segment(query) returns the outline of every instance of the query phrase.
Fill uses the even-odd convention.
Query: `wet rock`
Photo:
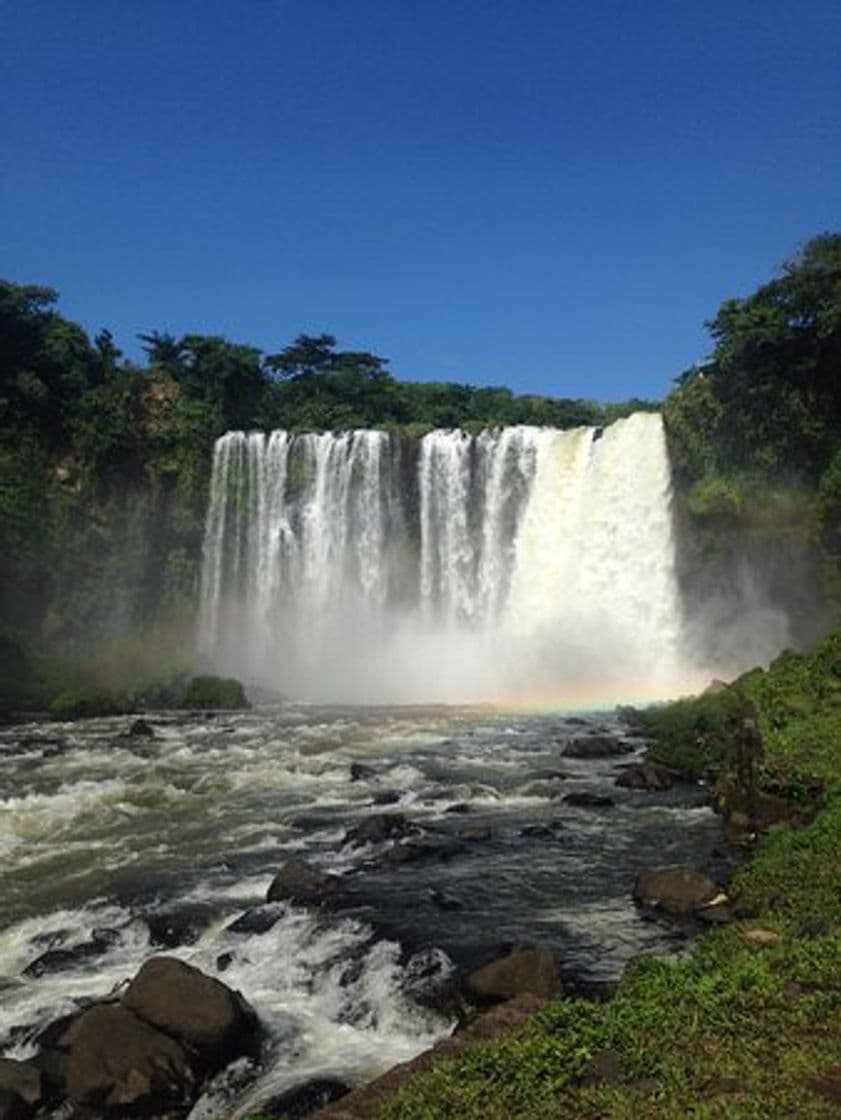
[[[544,823],[538,823],[526,825],[521,828],[519,834],[522,838],[553,840],[558,838],[559,834],[565,831],[566,826],[560,822],[555,820]]]
[[[460,843],[450,837],[440,837],[425,836],[416,838],[412,838],[396,844],[386,852],[384,858],[388,863],[396,865],[424,860],[447,860],[462,853],[463,849]]]
[[[237,934],[258,935],[264,934],[274,926],[287,912],[286,904],[270,903],[249,908],[225,928],[229,931]]]
[[[470,805],[466,802],[459,802],[448,806],[443,810],[447,814],[464,814],[470,812]]]
[[[39,1104],[42,1098],[42,1079],[40,1070],[32,1063],[5,1058],[0,1058],[0,1092],[14,1093],[27,1105],[34,1108]]]
[[[617,778],[615,784],[622,788],[635,789],[659,792],[670,789],[673,784],[672,776],[667,768],[650,762],[629,765]]]
[[[336,1079],[314,1079],[261,1103],[256,1110],[260,1116],[270,1120],[299,1120],[347,1095],[350,1091],[350,1087]]]
[[[463,986],[467,998],[480,1005],[498,1003],[523,995],[531,995],[542,999],[551,1000],[561,995],[562,987],[560,975],[554,954],[548,949],[539,947],[515,946],[503,955],[470,972],[464,977]]]
[[[141,718],[133,721],[126,733],[126,737],[135,738],[151,739],[156,737],[153,727],[145,720]]]
[[[368,765],[357,762],[352,762],[350,766],[350,779],[352,782],[361,781],[367,781],[375,779],[377,775],[375,769]]]
[[[216,967],[218,971],[223,972],[227,970],[233,962],[234,958],[233,953],[229,952],[226,952],[219,955],[216,960]]]
[[[644,870],[637,875],[633,890],[633,898],[638,904],[654,906],[672,914],[681,915],[691,913],[710,903],[719,892],[715,883],[708,877],[692,869],[684,867],[670,867]]]
[[[176,959],[160,956],[147,960],[127,988],[122,998],[122,1006],[152,1026],[194,1049],[205,1069],[216,1070],[241,1055],[255,1056],[259,1047],[259,1026],[256,1014],[242,996],[219,981]]]
[[[66,1092],[75,1103],[113,1110],[123,1109],[155,1114],[190,1105],[197,1088],[197,1079],[191,1056],[181,1043],[144,1021],[124,1007],[102,1005],[88,1010],[70,1026],[67,1036]]]
[[[293,859],[284,863],[272,882],[267,893],[267,903],[286,901],[306,905],[320,905],[328,895],[335,892],[341,881],[338,877],[321,872],[302,861]]]
[[[165,948],[174,948],[184,945],[194,945],[216,916],[216,912],[203,906],[185,906],[175,909],[141,915],[149,930],[150,945]]]
[[[728,924],[734,920],[732,909],[725,900],[724,902],[708,905],[701,908],[696,911],[696,917],[701,921],[709,925],[723,925]]]
[[[24,968],[23,975],[33,979],[78,967],[84,962],[101,956],[115,943],[111,935],[115,934],[119,938],[115,931],[95,931],[90,940],[67,949],[61,948],[51,949],[41,955]]]
[[[582,791],[568,794],[562,799],[565,804],[580,808],[607,808],[612,807],[616,804],[611,797]]]
[[[621,1058],[616,1050],[608,1048],[596,1052],[589,1061],[582,1077],[582,1084],[590,1086],[596,1086],[618,1082],[622,1080]]]
[[[400,801],[402,795],[398,791],[384,790],[373,794],[372,803],[377,806],[382,806],[394,804]]]
[[[592,735],[569,740],[562,752],[563,757],[578,759],[595,759],[613,757],[629,753],[635,749],[633,745],[613,736],[605,735]]]
[[[356,847],[371,843],[377,843],[406,836],[413,830],[402,814],[376,814],[366,818],[347,832],[342,843]]]
[[[463,827],[459,829],[457,834],[460,840],[467,842],[481,842],[489,840],[492,835],[492,831],[489,825],[474,824]]]
[[[33,1108],[24,1101],[19,1095],[12,1091],[0,1088],[0,1120],[29,1120],[33,1112]]]

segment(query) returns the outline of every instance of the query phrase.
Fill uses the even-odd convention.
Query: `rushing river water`
[[[564,970],[589,980],[613,979],[637,952],[674,950],[674,932],[642,918],[629,897],[637,869],[680,861],[714,869],[720,825],[689,786],[658,795],[615,788],[616,771],[635,755],[590,760],[562,757],[568,739],[599,729],[627,738],[612,714],[586,717],[505,715],[481,708],[350,708],[285,706],[213,718],[169,713],[150,715],[155,738],[129,737],[129,717],[10,728],[0,731],[0,1051],[27,1057],[37,1030],[84,999],[108,994],[155,952],[173,952],[242,991],[259,1013],[272,1038],[268,1060],[256,1078],[244,1070],[240,1087],[216,1087],[193,1109],[194,1120],[245,1114],[262,1100],[316,1074],[361,1082],[426,1048],[451,1025],[423,1003],[423,993],[455,968],[479,962],[503,942],[538,942],[555,948]],[[268,884],[283,861],[293,855],[347,878],[354,906],[333,915],[277,905],[270,928],[230,929],[233,920],[264,901]],[[374,812],[398,812],[424,829],[427,855],[404,862],[393,844],[355,848],[341,843],[348,828]],[[613,807],[577,808],[562,801],[572,791],[613,797]],[[468,825],[489,825],[489,837],[464,841],[457,835]]]

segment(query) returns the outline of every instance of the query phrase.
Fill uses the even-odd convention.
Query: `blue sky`
[[[663,395],[675,375],[709,350],[702,324],[724,298],[752,290],[812,233],[841,228],[841,4],[836,0],[703,0],[305,0],[8,0],[0,3],[4,92],[0,109],[0,276],[58,287],[63,311],[93,330],[107,325],[132,356],[140,330],[217,333],[273,351],[301,332],[331,331],[348,348],[370,348],[389,358],[397,376],[508,385],[520,391],[609,399]]]

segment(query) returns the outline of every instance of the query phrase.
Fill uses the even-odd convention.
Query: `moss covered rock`
[[[250,707],[242,683],[233,678],[225,678],[210,675],[194,677],[188,683],[182,705],[188,708],[246,709]]]

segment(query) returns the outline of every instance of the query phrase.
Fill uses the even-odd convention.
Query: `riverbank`
[[[717,788],[725,800],[728,771],[737,765],[745,737],[744,715],[754,704],[764,753],[752,770],[762,804],[785,803],[792,811],[755,840],[750,837],[752,821],[734,820],[752,851],[727,887],[731,920],[703,936],[690,954],[680,959],[639,958],[629,966],[613,999],[604,1005],[576,999],[554,1002],[516,1030],[434,1066],[374,1109],[377,1120],[437,1120],[446,1117],[482,1120],[562,1116],[567,1120],[701,1117],[752,1120],[813,1120],[837,1115],[841,1094],[841,638],[837,632],[806,655],[783,654],[766,673],[755,671],[728,688],[662,709],[647,720],[653,756],[694,774],[714,766],[725,776]],[[742,812],[729,801],[730,816]]]

